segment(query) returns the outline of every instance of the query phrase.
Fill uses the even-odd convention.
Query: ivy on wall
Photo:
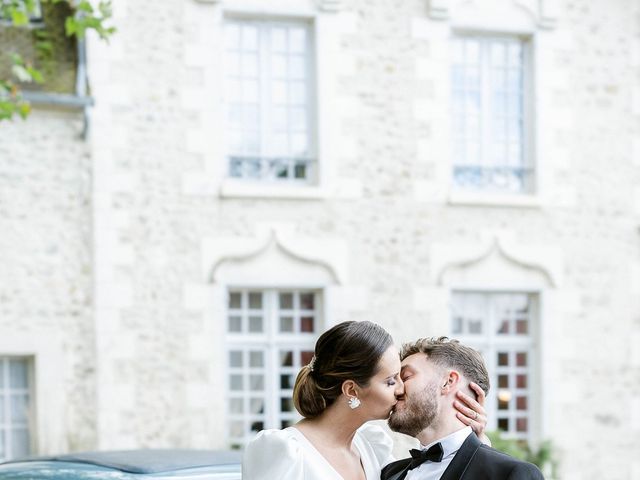
[[[0,53],[0,121],[13,119],[18,116],[26,120],[31,110],[31,105],[23,97],[23,91],[28,90],[73,94],[75,89],[77,62],[77,40],[85,37],[87,31],[94,31],[105,41],[115,32],[115,28],[108,25],[112,15],[111,8],[111,0],[101,0],[94,5],[88,0],[4,0],[0,0],[0,44],[9,46]]]

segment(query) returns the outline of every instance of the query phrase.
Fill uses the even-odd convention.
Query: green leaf
[[[14,64],[11,70],[13,75],[21,82],[30,82],[33,80],[31,75],[27,68],[22,65],[18,64]]]
[[[11,9],[11,15],[12,23],[17,26],[19,26],[27,24],[29,20],[28,14],[24,11],[20,9]]]

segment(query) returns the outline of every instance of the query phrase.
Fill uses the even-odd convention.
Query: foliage
[[[493,448],[503,452],[515,458],[535,464],[545,473],[550,473],[552,478],[556,478],[558,462],[554,452],[554,448],[552,442],[548,440],[543,441],[536,450],[532,449],[526,441],[503,438],[498,430],[491,432],[486,432],[491,441]]]
[[[44,66],[44,73],[34,67],[33,63],[26,61],[15,53],[8,52],[11,63],[11,78],[0,78],[0,121],[12,119],[16,115],[24,119],[28,116],[30,109],[29,103],[25,101],[21,93],[20,84],[31,83],[42,83],[44,75],[48,72],[47,62],[52,56],[53,45],[48,38],[47,32],[36,27],[34,31],[34,46],[39,59]],[[67,36],[74,36],[79,39],[84,38],[87,31],[94,30],[102,40],[107,40],[115,32],[115,28],[107,25],[112,16],[111,0],[100,0],[95,7],[90,0],[40,0],[41,2],[55,4],[64,2],[70,5],[73,13],[65,19],[65,31]],[[0,18],[14,27],[24,26],[30,22],[31,16],[38,14],[40,5],[36,0],[0,0]]]

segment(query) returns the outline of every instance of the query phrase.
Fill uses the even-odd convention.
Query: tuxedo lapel
[[[467,468],[471,460],[476,453],[481,444],[475,433],[471,433],[463,443],[451,462],[443,474],[440,480],[459,480],[462,476]]]

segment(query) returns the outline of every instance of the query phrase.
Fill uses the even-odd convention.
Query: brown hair
[[[390,334],[377,324],[367,321],[347,321],[336,325],[321,335],[315,344],[314,357],[310,365],[302,368],[296,379],[293,394],[294,406],[304,418],[316,418],[341,395],[343,381],[352,380],[362,387],[366,387],[373,376],[377,373],[379,360],[393,343]]]
[[[490,387],[489,375],[482,355],[477,351],[469,347],[462,344],[457,340],[446,337],[418,339],[416,342],[403,344],[400,356],[402,360],[413,354],[420,353],[426,354],[429,359],[435,364],[447,368],[453,368],[458,370],[471,381],[479,385],[487,395]]]

